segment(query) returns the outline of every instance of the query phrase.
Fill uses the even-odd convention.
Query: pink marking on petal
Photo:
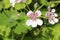
[[[41,16],[41,11],[37,10],[35,13],[36,18],[37,17]]]
[[[38,13],[35,13],[35,16],[38,16]]]
[[[33,17],[33,13],[32,13],[28,16]]]

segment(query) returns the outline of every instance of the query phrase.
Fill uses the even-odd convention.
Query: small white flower
[[[53,8],[51,12],[47,12],[47,15],[46,15],[48,19],[50,24],[54,24],[59,22],[58,18],[54,18],[58,16],[55,12],[55,8],[54,10]]]
[[[16,2],[14,1],[16,0],[10,0],[10,2],[12,6],[13,8]]]
[[[20,16],[20,13],[18,13],[18,16]]]
[[[27,19],[26,25],[34,27],[37,27],[37,25],[41,25],[40,26],[44,23],[43,22],[41,19],[37,19],[37,17],[41,16],[41,13],[38,9],[35,13],[31,11],[28,12],[27,15],[28,16],[32,19],[28,20]]]
[[[10,3],[14,3],[16,1],[14,0],[10,0]]]
[[[15,3],[19,3],[23,0],[10,0],[10,2],[13,8],[15,5]]]

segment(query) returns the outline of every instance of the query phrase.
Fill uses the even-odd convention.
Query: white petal
[[[14,3],[16,1],[14,0],[8,0],[11,2],[9,3]]]
[[[60,21],[56,18],[53,19],[55,23],[58,23]]]
[[[54,15],[55,17],[59,17],[58,16],[55,12]]]
[[[27,13],[27,17],[28,16],[34,12],[30,11]]]
[[[37,24],[35,20],[32,20],[32,27],[37,27]]]
[[[18,13],[18,16],[20,16],[20,13]]]
[[[52,19],[51,21],[49,20],[50,25],[51,24],[55,24],[55,23]]]
[[[10,4],[12,5],[13,8],[15,5],[15,3]]]
[[[23,0],[16,0],[17,3],[19,3]]]
[[[51,13],[52,11],[53,13],[57,10],[53,9],[52,9]]]
[[[37,24],[41,26],[43,23],[44,22],[40,19],[38,19],[36,20]]]
[[[35,14],[37,17],[41,16],[41,11],[37,10],[35,13]]]
[[[26,25],[29,26],[32,24],[32,20],[27,20]]]

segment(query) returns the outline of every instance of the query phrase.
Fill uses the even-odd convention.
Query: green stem
[[[22,40],[24,39],[22,38],[24,38],[26,33],[24,34],[23,35],[21,39]]]
[[[50,1],[53,3],[60,3],[60,1]]]
[[[28,9],[30,10],[29,6],[27,4]]]
[[[41,9],[44,5],[41,5],[41,6],[37,8],[37,10]]]
[[[29,10],[25,8],[26,11],[30,11]]]
[[[29,6],[26,4],[27,8],[30,10]]]

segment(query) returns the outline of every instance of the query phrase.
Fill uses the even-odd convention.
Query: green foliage
[[[24,12],[19,13],[22,15],[18,18],[21,20],[22,20],[16,27],[14,30],[14,31],[16,34],[27,33],[29,29],[30,31],[31,29],[31,27],[29,27],[26,25],[26,21],[28,17],[24,14]],[[23,18],[23,16],[24,16],[24,17]]]
[[[50,6],[53,8],[53,7],[57,9],[59,11],[56,11],[60,13],[60,10],[59,12],[60,8],[59,6],[60,0],[49,0],[51,1],[47,0],[28,0],[25,2],[15,3],[15,5],[16,6],[12,7],[12,3],[11,5],[10,0],[0,0],[0,40],[2,39],[5,40],[21,40],[19,39],[24,40],[60,40],[60,23],[58,23],[54,25],[49,24],[46,17],[47,7]],[[43,22],[45,23],[41,26],[42,27],[38,26],[35,28],[30,27],[32,26],[27,26],[26,23],[26,21],[30,19],[27,15],[27,12],[31,10],[33,11],[37,10],[40,10],[42,13],[41,20],[45,21]],[[24,1],[25,0],[23,0],[23,1]],[[57,12],[57,14],[58,14],[58,13]],[[59,16],[60,16],[60,15],[59,14]],[[57,18],[58,18],[58,17],[57,16]]]
[[[31,30],[31,28],[26,26],[25,23],[22,23],[18,24],[18,25],[14,30],[15,33],[18,34],[25,33],[29,30]]]
[[[0,3],[0,10],[2,10],[3,6],[1,2]]]
[[[0,25],[8,25],[9,23],[8,19],[4,13],[3,13],[1,14],[0,15]],[[3,17],[3,18],[2,19],[2,17]]]
[[[23,3],[19,3],[21,4],[16,4],[15,7],[16,10],[22,9],[26,7],[27,6]]]
[[[46,6],[50,5],[49,4],[47,0],[40,0],[40,3]]]
[[[5,9],[10,7],[11,5],[9,1],[10,0],[3,0],[2,2],[4,6]],[[8,5],[7,6],[7,4],[8,4]]]
[[[26,4],[30,4],[32,1],[33,0],[27,0]]]

